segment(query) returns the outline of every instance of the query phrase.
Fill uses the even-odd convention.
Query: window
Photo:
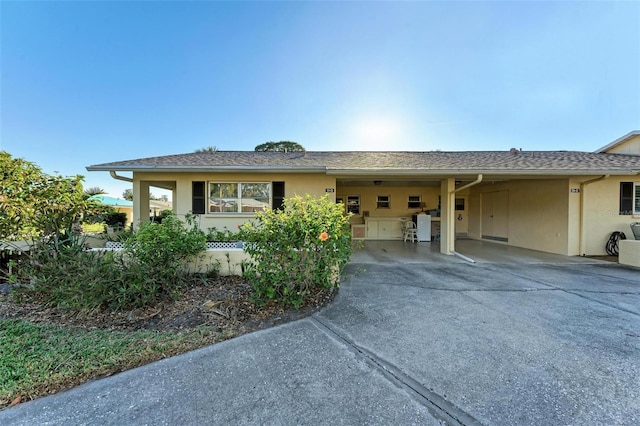
[[[465,199],[463,198],[455,198],[455,210],[458,211],[464,211],[465,209]]]
[[[619,215],[631,215],[632,213],[634,187],[633,182],[620,182],[620,198]]]
[[[209,213],[251,213],[270,208],[271,192],[271,183],[227,183],[209,182]]]
[[[620,198],[619,215],[640,215],[640,182],[620,182]]]
[[[416,208],[420,208],[421,206],[421,196],[419,195],[409,195],[408,198],[408,208],[411,209]]]
[[[360,196],[358,195],[350,195],[348,196],[347,197],[347,212],[349,213],[356,214],[356,215],[360,214]]]
[[[195,180],[192,184],[192,213],[197,214],[203,214],[206,212],[205,207],[205,181],[196,182]]]
[[[275,210],[284,210],[285,188],[285,182],[273,182],[272,195],[273,195],[272,204],[272,208]]]
[[[390,196],[388,195],[378,195],[377,198],[377,208],[379,209],[386,208],[390,208]]]

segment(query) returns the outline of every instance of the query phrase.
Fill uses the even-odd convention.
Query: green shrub
[[[245,267],[245,276],[249,278],[255,290],[257,302],[275,300],[298,307],[303,303],[306,296],[320,289],[338,287],[340,273],[349,260],[352,250],[349,217],[344,215],[342,206],[335,203],[327,196],[318,199],[308,195],[304,198],[298,197],[286,199],[282,210],[260,212],[255,215],[256,223],[247,222],[241,226],[241,234],[245,243],[245,250],[251,257],[251,261]]]
[[[207,241],[219,241],[224,242],[239,241],[241,237],[241,233],[232,231],[225,227],[223,230],[218,230],[215,226],[208,229],[207,237]]]
[[[204,233],[196,228],[189,220],[187,228],[176,216],[170,215],[161,223],[146,223],[125,242],[125,249],[120,252],[97,252],[85,251],[80,238],[72,237],[62,245],[39,244],[33,254],[27,272],[35,291],[44,297],[50,304],[63,308],[79,311],[90,311],[94,309],[129,309],[152,305],[161,300],[174,297],[179,293],[180,287],[192,278],[186,267],[187,261],[206,249]]]
[[[173,213],[165,216],[161,223],[149,222],[142,224],[139,228],[125,244],[122,254],[125,258],[124,263],[131,276],[134,294],[149,292],[157,298],[168,296],[172,296],[177,288],[188,280],[187,262],[198,254],[206,250],[205,235],[194,223],[191,216],[187,216],[187,227]],[[155,300],[151,299],[143,304],[149,304]]]
[[[104,222],[105,222],[107,226],[118,226],[118,225],[123,227],[126,223],[127,217],[126,213],[122,212],[110,212],[104,216]]]
[[[167,214],[161,223],[153,222],[144,223],[139,228],[125,244],[125,251],[132,255],[132,260],[155,270],[168,272],[179,271],[184,265],[184,261],[206,250],[206,235],[194,223],[191,216],[187,217],[187,227],[173,214]]]
[[[117,291],[118,283],[124,275],[117,265],[117,259],[110,253],[91,252],[83,250],[82,238],[72,237],[66,244],[56,246],[39,241],[31,252],[31,257],[25,268],[26,281],[34,285],[27,290],[35,292],[51,305],[65,309],[90,311],[97,308],[109,306],[112,291]]]
[[[155,216],[150,216],[150,221],[154,222],[161,223],[165,218],[174,214],[172,210],[163,210]]]

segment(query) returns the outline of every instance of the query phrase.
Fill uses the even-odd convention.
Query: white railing
[[[33,245],[33,243],[29,241],[0,241],[0,252],[4,253],[8,253],[9,255],[16,254],[28,253]]]
[[[207,251],[222,250],[243,249],[244,245],[243,241],[216,241],[214,242],[206,242]],[[115,241],[107,241],[104,249],[98,249],[104,251],[116,251],[124,249],[124,243]]]
[[[219,249],[242,249],[244,245],[242,241],[215,241],[211,242],[206,242],[206,245],[208,250]]]
[[[115,241],[107,241],[105,245],[105,248],[111,250],[120,250],[124,248],[124,244],[123,242]]]

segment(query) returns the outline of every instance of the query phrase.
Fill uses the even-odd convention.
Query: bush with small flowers
[[[270,300],[277,300],[284,304],[299,307],[303,304],[306,297],[322,289],[339,287],[340,272],[348,262],[352,251],[349,215],[345,215],[343,206],[332,201],[328,195],[318,198],[308,196],[285,199],[283,210],[269,210],[257,213],[254,222],[246,222],[240,229],[245,243],[245,250],[250,256],[252,261],[245,265],[245,275],[251,282],[255,291],[256,301],[264,303]]]

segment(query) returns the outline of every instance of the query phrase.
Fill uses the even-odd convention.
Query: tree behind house
[[[262,152],[304,152],[305,148],[297,142],[289,141],[284,141],[274,142],[270,141],[259,145],[255,147],[255,151]]]

